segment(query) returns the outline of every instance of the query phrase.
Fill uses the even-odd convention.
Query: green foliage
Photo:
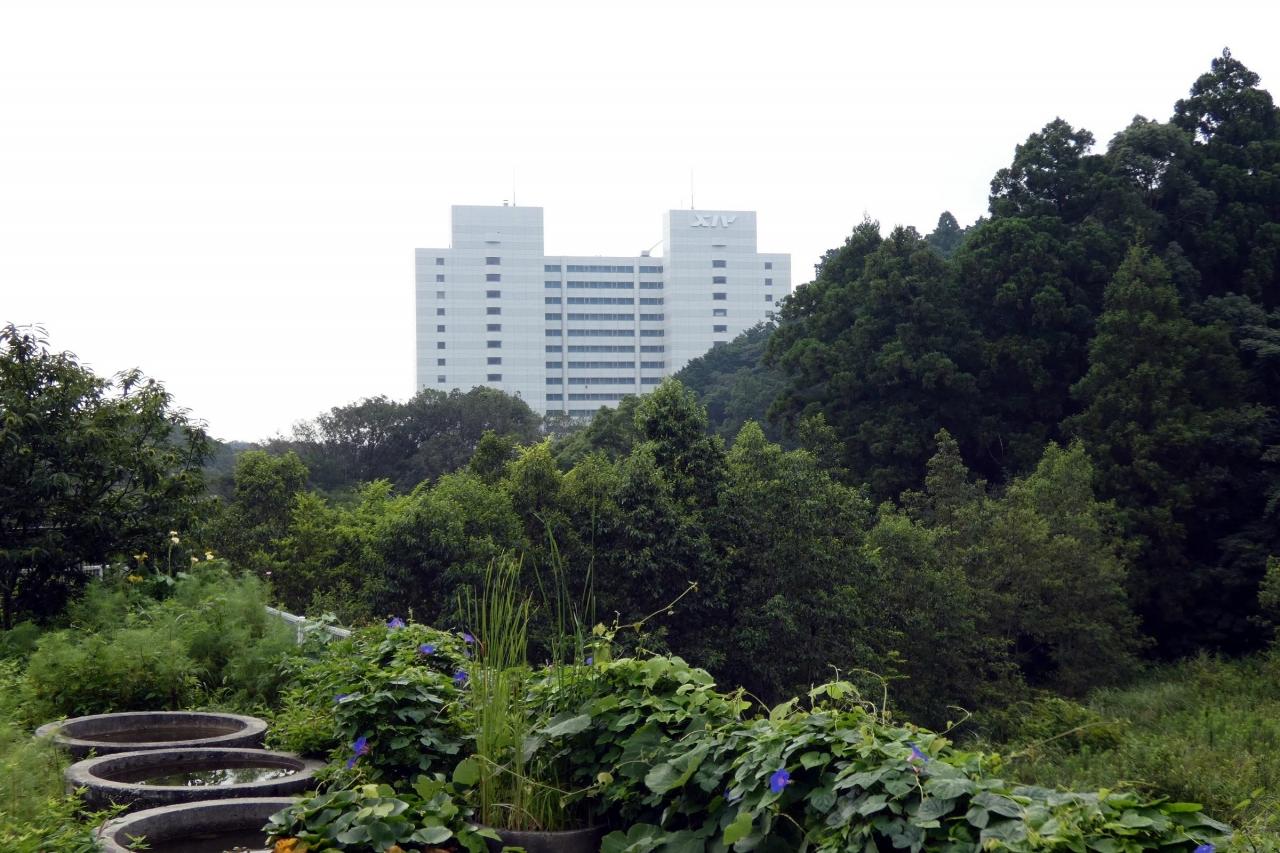
[[[455,802],[456,789],[437,778],[419,776],[409,791],[397,794],[389,785],[366,784],[352,789],[334,791],[305,799],[271,816],[267,829],[272,840],[298,839],[309,853],[328,851],[349,851],[353,853],[383,853],[394,845],[440,845],[452,842],[473,853],[484,853],[486,838],[497,838],[491,830],[483,830],[468,822],[470,812]]]
[[[536,440],[540,420],[522,400],[491,388],[479,387],[466,392],[423,389],[404,404],[380,396],[333,409],[310,422],[297,425],[293,438],[270,442],[271,452],[295,451],[309,470],[312,485],[327,491],[347,490],[375,480],[388,480],[404,492],[422,482],[465,467],[487,430],[523,442]]]
[[[470,665],[463,640],[458,636],[411,623],[403,628],[376,626],[356,632],[350,639],[328,642],[315,637],[303,656],[290,664],[290,684],[268,735],[273,746],[310,754],[330,754],[344,761],[355,756],[354,770],[368,778],[392,780],[450,767],[463,749],[467,723],[460,703],[462,694],[453,676]],[[351,744],[364,737],[368,752],[356,757]]]
[[[58,613],[68,594],[83,585],[82,563],[104,564],[117,555],[133,553],[163,541],[165,531],[190,527],[203,487],[201,467],[209,447],[204,432],[188,421],[185,412],[172,408],[170,395],[159,384],[134,370],[105,381],[78,363],[72,353],[51,353],[40,334],[9,325],[0,327],[0,530],[0,629],[10,629],[20,612],[44,618]]]
[[[1007,773],[1026,783],[1082,788],[1114,786],[1120,781],[1176,798],[1202,802],[1210,813],[1229,819],[1250,837],[1240,839],[1240,850],[1256,843],[1280,843],[1280,714],[1280,658],[1265,655],[1232,662],[1201,658],[1156,670],[1136,685],[1096,691],[1083,707],[1051,698],[1007,710],[996,720],[982,720],[990,735],[1010,752]]]
[[[78,796],[65,794],[63,774],[68,762],[65,755],[50,743],[31,739],[29,730],[13,725],[12,709],[0,704],[0,848],[10,853],[92,853],[98,849],[93,829],[110,815],[102,812],[84,813]],[[14,683],[14,673],[0,668],[0,687],[7,692]]]
[[[707,410],[708,422],[714,432],[729,442],[749,420],[758,422],[772,441],[782,440],[781,430],[767,420],[769,407],[785,385],[785,376],[778,370],[764,364],[765,349],[775,327],[771,322],[756,325],[723,346],[717,346],[691,361],[673,377],[694,392]]]
[[[201,702],[237,702],[252,705],[274,703],[282,680],[279,663],[294,651],[293,630],[266,615],[264,586],[252,577],[235,578],[213,566],[180,575],[174,584],[163,586],[172,595],[157,602],[126,581],[91,585],[83,602],[71,610],[77,626],[41,636],[20,687],[25,720],[33,724],[61,717],[125,710],[177,709]]]

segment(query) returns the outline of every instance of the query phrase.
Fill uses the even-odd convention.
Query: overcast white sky
[[[1093,132],[1102,145],[1136,113],[1162,119],[1225,45],[1280,95],[1280,2],[869,3],[777,2],[344,2],[272,0],[144,3],[0,0],[0,321],[44,324],[55,347],[72,350],[101,374],[136,366],[156,377],[219,438],[262,439],[335,405],[378,394],[407,399],[413,389],[413,247],[448,245],[450,204],[499,204],[516,192],[518,203],[544,206],[548,253],[632,254],[660,240],[662,211],[689,206],[692,169],[698,207],[758,210],[760,250],[791,252],[796,285],[809,278],[814,261],[868,213],[887,227],[901,223],[929,231],[945,208],[966,224],[984,212],[989,179],[1028,135],[1058,115]]]

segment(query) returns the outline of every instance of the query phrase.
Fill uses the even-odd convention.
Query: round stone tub
[[[293,798],[262,798],[222,799],[152,808],[108,821],[97,831],[102,853],[135,853],[131,839],[145,836],[147,853],[217,853],[229,849],[245,848],[256,853],[267,853],[266,836],[261,830],[271,815],[293,803]]]
[[[83,760],[69,767],[64,774],[68,791],[84,788],[83,800],[89,808],[102,808],[114,803],[136,808],[148,808],[187,802],[233,798],[294,796],[313,787],[313,775],[322,765],[320,761],[307,760],[290,753],[251,749],[223,748],[177,748],[119,753]]]
[[[46,724],[37,730],[36,737],[51,737],[55,743],[67,750],[76,758],[84,758],[92,752],[98,755],[145,750],[196,747],[261,747],[267,726],[266,722],[256,717],[225,713],[179,711],[127,712],[84,716]]]

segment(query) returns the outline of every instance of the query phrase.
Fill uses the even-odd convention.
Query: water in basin
[[[108,778],[118,782],[157,786],[205,787],[242,784],[280,779],[296,774],[298,769],[286,766],[258,764],[252,761],[215,760],[203,762],[192,762],[179,765],[170,764],[139,767],[111,772]]]
[[[142,726],[94,734],[79,735],[69,734],[69,736],[84,740],[111,743],[127,743],[168,742],[194,740],[230,734],[236,730],[206,726],[184,725],[166,725],[164,726]]]
[[[261,830],[240,829],[224,831],[206,835],[192,836],[177,840],[151,842],[147,849],[148,853],[237,853],[268,848],[267,837]]]

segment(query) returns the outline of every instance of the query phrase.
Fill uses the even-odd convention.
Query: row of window
[[[572,353],[635,353],[635,345],[580,345],[569,345],[568,351]],[[639,350],[643,353],[665,353],[665,345],[641,345]],[[550,344],[545,346],[545,352],[550,353],[562,353],[564,349],[562,344]]]
[[[565,267],[565,272],[610,273],[634,273],[634,266],[630,265],[578,265],[570,264]]]
[[[566,299],[567,304],[591,304],[634,305],[635,301],[634,297],[575,297],[571,296]],[[558,302],[560,297],[548,297],[548,299],[554,299]]]

